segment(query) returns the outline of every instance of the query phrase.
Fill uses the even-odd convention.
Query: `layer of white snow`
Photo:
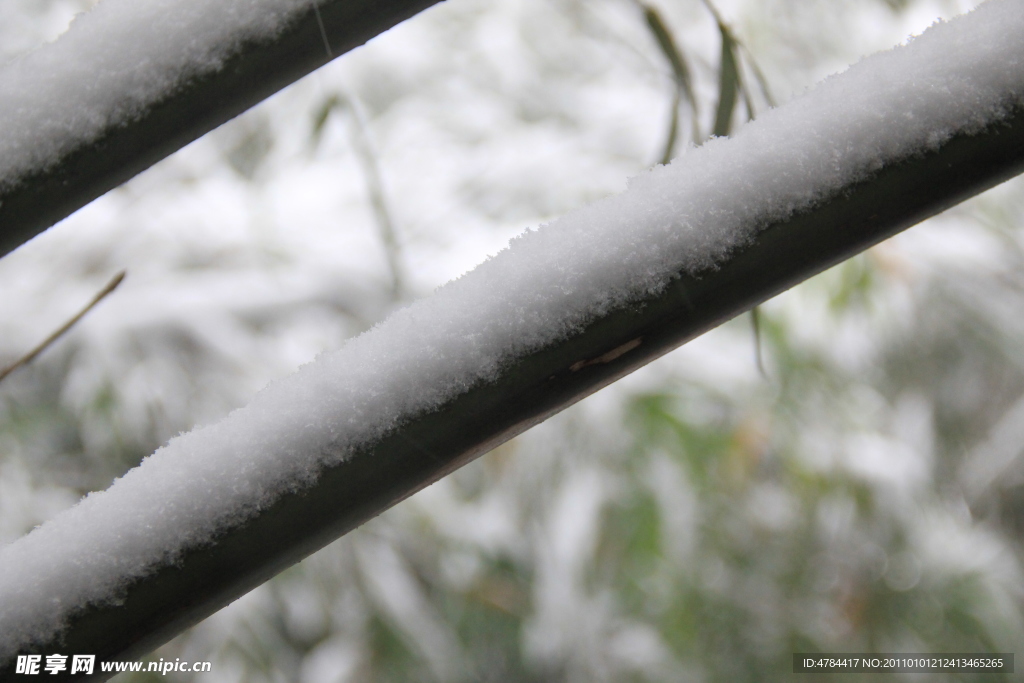
[[[217,424],[176,438],[118,481],[0,551],[0,661],[32,641],[50,637],[82,605],[114,600],[127,583],[271,504],[281,493],[310,485],[324,466],[336,463],[404,421],[493,378],[518,357],[573,334],[605,311],[660,291],[676,274],[710,268],[760,229],[826,197],[884,165],[935,148],[954,134],[979,130],[1024,103],[1024,0],[993,0],[967,16],[934,27],[902,48],[868,58],[780,109],[766,113],[731,140],[717,139],[632,180],[626,193],[590,205],[514,240],[509,248],[426,299],[395,314],[379,326],[262,391],[250,405]],[[137,17],[129,1],[109,4]]]
[[[24,172],[47,167],[66,153],[96,139],[108,128],[130,121],[151,104],[162,100],[192,77],[217,70],[245,41],[273,36],[301,13],[311,9],[313,0],[106,0],[75,18],[67,32],[52,43],[17,58],[0,69],[0,188],[17,181]]]

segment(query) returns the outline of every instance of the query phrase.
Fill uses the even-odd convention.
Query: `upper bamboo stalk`
[[[109,78],[105,100],[88,117],[101,122],[98,128],[70,131],[54,155],[39,155],[27,147],[31,140],[15,140],[5,156],[27,155],[30,162],[0,176],[0,257],[83,206],[201,136],[321,66],[433,4],[439,0],[324,0],[282,0],[275,16],[278,23],[245,33],[222,54],[201,45],[196,50],[208,49],[211,68],[197,67],[194,51],[173,55],[161,66],[166,88],[155,94],[143,87],[150,64],[121,64],[116,74],[84,74],[87,79]],[[24,104],[17,99],[32,89],[33,74],[14,74],[32,60],[40,60],[41,78],[52,76],[43,59],[31,54],[0,70],[0,110],[10,106],[19,120],[40,130],[49,123],[56,133],[69,128],[60,121],[53,123],[57,109],[75,110],[82,103],[29,96]],[[79,27],[74,26],[58,42],[68,40]],[[8,122],[4,135],[19,135]],[[6,93],[5,85],[17,91]]]

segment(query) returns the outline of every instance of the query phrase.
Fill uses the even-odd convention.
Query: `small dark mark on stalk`
[[[595,358],[578,361],[570,366],[569,371],[576,372],[586,367],[594,365],[606,364],[618,358],[641,345],[642,341],[642,337],[637,337]]]

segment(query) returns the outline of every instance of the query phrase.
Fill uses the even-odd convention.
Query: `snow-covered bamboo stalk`
[[[588,206],[514,240],[510,248],[368,332],[265,389],[249,405],[216,424],[176,438],[104,492],[95,494],[0,551],[0,664],[23,652],[79,652],[118,660],[140,655],[396,502],[534,424],[695,336],[839,261],[1024,169],[1024,0],[992,0],[967,16],[934,27],[907,45],[869,58],[744,128],[732,139],[716,139],[632,180],[626,193]]]
[[[27,54],[0,68],[0,257],[81,207],[209,131],[331,60],[440,0],[106,0],[77,17],[68,31],[55,42]]]

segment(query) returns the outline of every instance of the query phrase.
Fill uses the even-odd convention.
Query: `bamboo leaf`
[[[729,30],[721,21],[718,25],[721,38],[721,53],[719,73],[719,99],[712,134],[716,136],[729,136],[733,114],[740,85],[740,76],[736,54],[736,43]]]
[[[668,164],[674,156],[674,151],[676,144],[678,133],[680,98],[677,90],[673,100],[670,117],[669,128],[661,157],[659,162],[663,165]]]
[[[756,118],[756,114],[752,97],[746,84],[745,80],[741,80],[739,84],[739,89],[740,95],[747,113],[747,121],[751,121]]]
[[[759,67],[750,50],[746,45],[739,41],[736,41],[746,54],[746,62],[750,67],[759,86],[763,97],[770,107],[776,107],[777,103],[771,93],[771,91],[763,72]]]
[[[761,315],[760,306],[753,306],[750,311],[754,341],[755,361],[759,373],[763,378],[767,379],[767,374],[763,359],[762,333],[761,330]]]
[[[660,163],[665,164],[672,159],[678,136],[679,115],[678,110],[682,99],[686,100],[690,108],[694,142],[699,142],[700,138],[698,119],[698,103],[693,89],[691,75],[684,54],[675,42],[666,24],[654,7],[642,5],[646,21],[651,32],[672,70],[675,90],[669,128]]]
[[[739,40],[731,32],[711,0],[702,0],[705,6],[718,24],[723,43],[722,58],[721,63],[724,68],[727,60],[731,62],[734,74],[745,101],[750,119],[755,117],[752,99],[740,75],[739,64],[740,64],[739,53],[740,48],[746,53],[746,61],[752,70],[761,90],[762,94],[769,106],[776,107],[776,102],[772,96],[764,75],[749,49]],[[727,42],[731,47],[731,54],[727,56],[725,50]],[[720,72],[720,76],[724,75],[724,70]],[[719,121],[716,116],[716,128]]]
[[[675,81],[682,89],[691,103],[695,100],[693,93],[691,76],[684,56],[676,44],[663,20],[655,8],[644,5],[644,12],[648,25],[662,52],[670,64]]]
[[[325,100],[314,116],[313,127],[311,133],[311,141],[314,146],[318,144],[322,135],[325,126],[331,114],[335,109],[341,107],[342,103],[336,95],[332,95]]]

